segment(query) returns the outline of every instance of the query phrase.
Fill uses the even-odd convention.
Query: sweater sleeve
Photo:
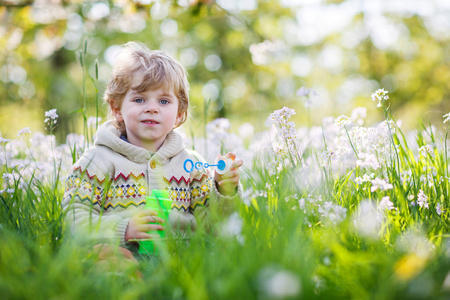
[[[77,162],[69,173],[65,183],[65,191],[62,202],[62,206],[65,214],[65,220],[73,235],[79,235],[83,237],[88,237],[100,242],[107,242],[112,243],[119,242],[125,244],[124,236],[129,222],[129,218],[125,218],[119,214],[106,214],[104,208],[109,177],[105,177],[105,172],[101,170],[90,159],[83,157]]]

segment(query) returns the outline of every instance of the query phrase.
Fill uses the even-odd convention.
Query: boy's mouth
[[[141,123],[150,124],[158,124],[160,123],[154,120],[144,120],[140,122],[143,122]]]

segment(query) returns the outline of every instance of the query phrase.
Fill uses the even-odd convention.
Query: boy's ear
[[[184,113],[179,113],[177,116],[175,124],[175,127],[179,125],[182,120]]]
[[[117,101],[114,100],[110,102],[110,107],[112,112],[114,116],[117,121],[122,122],[123,120],[123,118],[121,112],[121,108]]]

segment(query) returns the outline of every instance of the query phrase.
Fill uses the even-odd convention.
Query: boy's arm
[[[62,204],[63,209],[65,213],[65,219],[71,230],[72,234],[77,235],[86,235],[92,238],[109,242],[120,241],[123,245],[126,230],[130,219],[122,217],[120,214],[105,214],[104,203],[108,189],[108,178],[105,177],[103,172],[98,168],[91,161],[89,165],[89,171],[80,167],[73,168],[66,179],[66,186]]]
[[[235,210],[237,205],[242,198],[243,190],[238,177],[237,180],[228,174],[223,174],[225,186],[230,180],[236,182],[230,187],[223,189],[224,185],[219,186],[219,182],[215,180],[214,170],[205,170],[205,172],[200,174],[192,174],[190,187],[191,193],[191,200],[190,209],[199,223],[212,222],[212,215],[216,214],[222,216],[231,214]],[[243,163],[237,162],[237,168]]]

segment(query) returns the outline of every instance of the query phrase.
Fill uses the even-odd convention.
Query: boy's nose
[[[145,111],[145,112],[150,113],[158,113],[159,110],[158,109],[157,105],[152,103],[150,103],[146,106]]]

